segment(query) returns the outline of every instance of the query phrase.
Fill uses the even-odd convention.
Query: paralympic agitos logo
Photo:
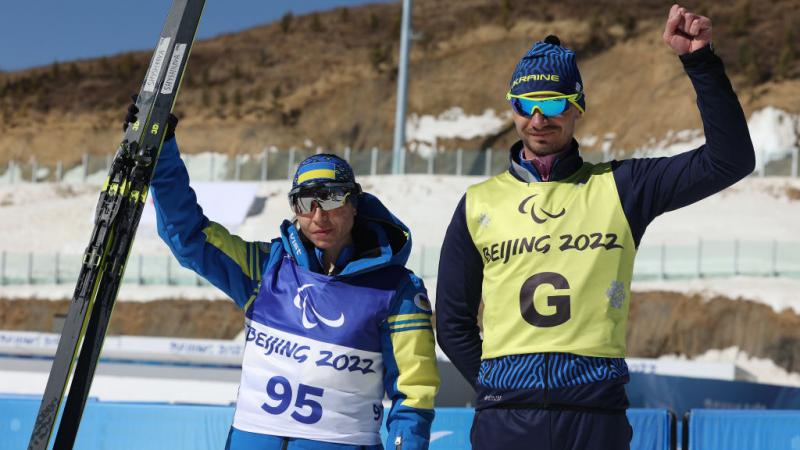
[[[538,194],[533,194],[522,200],[518,207],[519,214],[529,214],[534,222],[541,225],[550,219],[556,219],[565,215],[566,211],[564,207],[559,213],[554,213],[541,207],[537,207],[534,198],[538,196]]]

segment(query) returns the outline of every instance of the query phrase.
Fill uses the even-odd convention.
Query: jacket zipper
[[[281,450],[287,450],[288,448],[289,441],[288,438],[283,438],[281,446]]]
[[[395,439],[395,450],[402,450],[402,438],[401,436],[397,436]]]

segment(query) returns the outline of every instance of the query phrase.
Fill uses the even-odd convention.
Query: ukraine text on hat
[[[538,81],[545,81],[560,82],[560,77],[556,74],[533,74],[516,78],[512,83],[512,88],[518,84],[533,80]]]

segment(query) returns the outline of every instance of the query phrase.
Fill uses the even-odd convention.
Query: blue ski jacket
[[[340,272],[332,276],[321,273],[314,248],[288,220],[281,225],[280,236],[268,242],[247,242],[205,216],[190,185],[188,174],[174,139],[164,143],[151,185],[159,233],[179,262],[225,292],[245,313],[247,332],[242,378],[232,432],[236,441],[235,433],[273,435],[293,440],[306,439],[345,445],[362,445],[366,448],[380,448],[378,433],[383,412],[382,400],[385,392],[392,404],[386,418],[389,448],[427,449],[433,413],[433,400],[439,385],[431,320],[432,312],[422,280],[404,267],[411,249],[410,231],[375,197],[364,192],[358,199],[358,214],[353,233],[354,243],[350,259]],[[298,388],[297,399],[284,405],[279,393]],[[263,407],[245,408],[256,399]]]
[[[477,408],[522,406],[547,408],[556,405],[614,410],[624,410],[629,405],[623,388],[629,379],[627,366],[623,358],[595,357],[564,353],[533,353],[482,359],[482,341],[477,318],[482,295],[484,260],[472,240],[467,224],[465,194],[458,205],[447,230],[441,253],[437,284],[437,338],[440,346],[463,375],[478,390]],[[733,184],[754,170],[755,156],[743,111],[725,73],[722,62],[708,46],[680,58],[697,94],[697,102],[704,127],[706,143],[698,148],[672,157],[636,159],[614,161],[610,164],[621,207],[637,248],[648,224],[659,215],[696,202]],[[549,181],[556,183],[571,176],[584,165],[574,140],[571,148],[555,162]],[[534,165],[521,160],[522,143],[518,142],[510,150],[510,173],[519,180],[529,183],[542,182]],[[519,314],[519,299],[509,299],[508,314]]]

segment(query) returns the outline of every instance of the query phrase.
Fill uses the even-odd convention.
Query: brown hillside
[[[735,345],[752,357],[767,358],[789,371],[800,372],[800,316],[790,311],[774,312],[769,306],[754,302],[717,297],[709,300],[672,292],[633,292],[627,341],[629,357],[656,357],[667,354],[675,354],[693,357],[712,349],[724,349]],[[109,334],[221,339],[233,339],[243,328],[243,313],[231,302],[169,299],[149,302],[117,302],[109,330]],[[58,332],[54,323],[55,315],[65,315],[70,301],[26,300],[0,299],[0,330]]]
[[[553,32],[578,51],[587,92],[588,110],[577,132],[581,136],[615,133],[617,149],[632,149],[671,130],[700,127],[693,92],[677,60],[659,39],[669,4],[644,0],[629,2],[614,0],[539,3],[487,0],[448,2],[421,0],[415,3],[414,25],[417,37],[413,44],[408,113],[438,114],[455,105],[474,115],[490,108],[501,111],[508,107],[503,99],[512,67],[533,41]],[[306,138],[319,145],[338,148],[390,147],[394,117],[396,59],[400,17],[399,3],[338,10],[299,17],[287,16],[275,23],[205,41],[196,44],[179,100],[178,115],[182,117],[179,133],[183,151],[260,152],[266,145],[301,146]],[[97,59],[69,62],[13,73],[0,73],[0,167],[10,159],[77,162],[83,153],[110,153],[119,138],[119,123],[131,92],[136,91],[149,58],[150,50]],[[800,113],[800,48],[796,32],[800,27],[800,0],[783,0],[762,4],[739,0],[731,6],[695,0],[686,3],[713,18],[716,50],[724,58],[747,113],[769,104]],[[512,131],[493,138],[448,144],[478,147],[491,141],[494,147],[509,145],[514,139]]]

